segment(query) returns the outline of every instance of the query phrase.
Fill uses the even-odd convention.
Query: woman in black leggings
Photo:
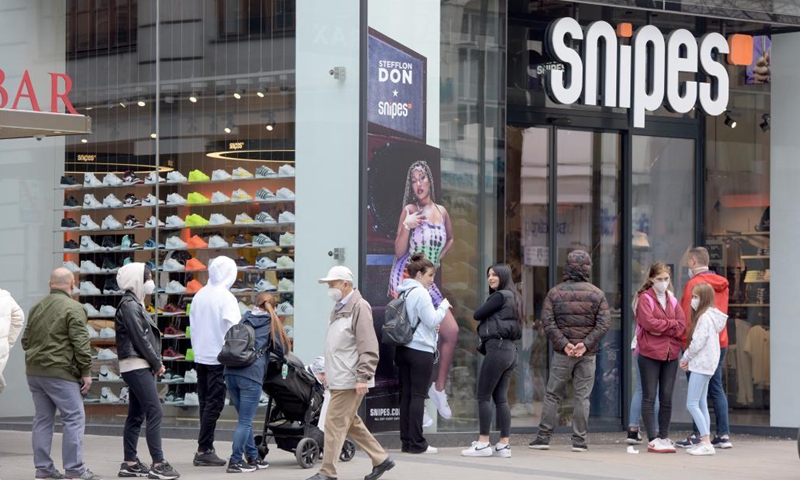
[[[473,443],[471,447],[462,451],[462,456],[473,457],[487,457],[494,456],[510,458],[511,454],[509,442],[511,415],[507,399],[507,393],[511,377],[517,364],[517,351],[514,341],[521,338],[522,314],[522,302],[513,282],[510,268],[504,264],[496,264],[488,269],[487,278],[491,294],[488,300],[474,314],[474,319],[479,321],[478,332],[481,343],[480,351],[485,355],[478,379],[478,398],[480,428],[478,441]],[[500,431],[500,440],[493,448],[490,443],[490,431],[492,416],[491,402],[493,398],[496,408],[497,423]]]

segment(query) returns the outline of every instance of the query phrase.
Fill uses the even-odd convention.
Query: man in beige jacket
[[[331,395],[324,427],[325,434],[323,463],[319,472],[307,480],[337,480],[336,466],[347,435],[372,459],[373,471],[365,476],[365,480],[376,480],[396,465],[368,430],[357,414],[358,407],[369,389],[374,386],[374,376],[378,361],[378,343],[373,323],[371,306],[353,286],[353,274],[347,267],[337,266],[330,269],[327,276],[319,280],[320,284],[328,284],[328,295],[335,303],[327,330],[325,349],[325,364],[327,385]]]
[[[20,307],[8,291],[0,289],[0,392],[1,394],[6,384],[2,374],[8,360],[10,353],[22,330],[24,321],[24,313]]]

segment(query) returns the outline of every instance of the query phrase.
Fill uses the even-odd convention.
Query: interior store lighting
[[[737,122],[730,116],[730,111],[726,111],[725,113],[725,117],[724,124],[728,127],[734,130],[737,126]]]
[[[234,128],[235,126],[232,120],[228,120],[228,121],[223,129],[225,133],[230,134]]]
[[[263,87],[259,87],[256,89],[256,93],[259,98],[264,98],[266,95],[267,90]]]
[[[80,142],[85,144],[88,143],[88,139],[84,137],[85,138],[81,138]]]
[[[266,124],[266,130],[271,131],[273,131],[275,126],[273,122],[270,122]]]
[[[244,94],[244,90],[240,89],[236,89],[233,93],[234,98],[238,100],[242,98]]]
[[[199,95],[195,92],[192,92],[189,96],[189,101],[192,103],[197,103]]]
[[[138,99],[137,105],[140,107],[145,107],[146,105],[146,101],[143,97]]]
[[[153,131],[150,135],[151,139],[155,139],[157,138],[157,134],[154,132]]]

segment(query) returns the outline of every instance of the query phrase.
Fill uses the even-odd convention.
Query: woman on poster
[[[422,253],[439,269],[442,259],[452,246],[454,241],[452,224],[448,213],[444,206],[435,203],[435,195],[431,170],[426,161],[417,161],[409,167],[403,201],[403,209],[400,216],[395,243],[395,258],[390,279],[390,296],[397,298],[397,288],[402,284],[407,263],[414,253]],[[442,417],[449,420],[452,416],[445,391],[447,377],[454,357],[458,334],[458,325],[450,309],[440,325],[438,340],[439,364],[434,376],[435,377],[428,394]],[[428,289],[436,309],[445,298],[434,282]]]

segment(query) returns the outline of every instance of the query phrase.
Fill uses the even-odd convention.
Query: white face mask
[[[700,303],[700,299],[696,297],[693,297],[691,300],[691,306],[692,310],[696,311],[698,308]]]
[[[695,272],[690,268],[688,268],[688,274],[690,279],[694,277],[695,276]]]
[[[147,281],[144,284],[144,291],[145,295],[148,295],[154,293],[156,289],[156,285],[152,279]]]
[[[327,292],[327,294],[331,300],[335,302],[339,302],[342,298],[342,293],[339,289],[335,288],[329,288]]]
[[[653,287],[658,294],[663,294],[667,291],[669,283],[668,281],[661,281],[657,282],[653,281]]]

